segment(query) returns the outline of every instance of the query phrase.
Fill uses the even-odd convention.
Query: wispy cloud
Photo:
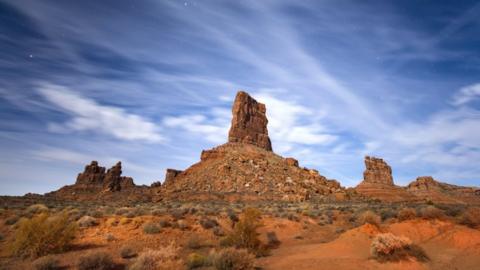
[[[60,124],[56,123],[52,123],[48,128],[52,131],[83,131],[98,132],[106,134],[122,140],[138,140],[157,143],[163,141],[164,137],[160,134],[158,126],[151,122],[137,115],[127,113],[124,109],[99,104],[95,101],[82,96],[64,87],[50,84],[43,84],[38,89],[39,93],[48,101],[58,109],[72,117],[68,122]]]
[[[465,104],[470,102],[476,99],[480,98],[480,83],[476,83],[476,84],[469,85],[464,87],[459,90],[457,94],[453,97],[452,104],[457,106]]]

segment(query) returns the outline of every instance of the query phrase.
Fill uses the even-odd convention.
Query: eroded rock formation
[[[239,91],[236,96],[232,111],[233,116],[229,135],[228,142],[239,143],[237,142],[252,144],[269,151],[272,151],[272,147],[267,128],[268,121],[266,115],[266,108],[264,104],[259,103],[245,92]]]
[[[389,185],[393,186],[394,184],[392,174],[392,169],[383,159],[367,156],[365,158],[365,166],[366,168],[363,174],[364,176],[364,182],[369,183],[375,183],[380,184]]]
[[[458,203],[462,204],[469,203],[477,203],[480,198],[479,194],[477,194],[477,189],[472,187],[465,187],[448,184],[437,181],[433,177],[429,176],[421,176],[407,186],[406,189],[409,193],[413,194],[419,198],[426,201],[431,201],[437,203]]]

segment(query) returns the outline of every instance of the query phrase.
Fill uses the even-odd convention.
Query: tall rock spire
[[[233,106],[232,112],[233,116],[231,127],[229,133],[229,142],[238,142],[252,144],[272,152],[272,147],[267,128],[268,121],[266,115],[266,108],[264,104],[258,102],[245,92],[239,91],[236,96]]]

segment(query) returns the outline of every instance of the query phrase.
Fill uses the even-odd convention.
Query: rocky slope
[[[480,189],[475,188],[471,187],[465,187],[448,184],[440,182],[435,180],[430,176],[423,176],[418,178],[412,182],[405,188],[408,192],[426,201],[430,201],[438,203],[463,203],[467,204],[474,203],[478,203],[480,199]]]

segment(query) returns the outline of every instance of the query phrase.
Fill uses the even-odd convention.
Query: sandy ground
[[[257,265],[267,270],[310,269],[336,270],[349,269],[436,269],[480,269],[480,231],[446,221],[417,219],[398,223],[384,224],[379,228],[369,224],[350,229],[347,224],[337,221],[333,224],[320,226],[315,220],[304,217],[298,222],[280,218],[263,217],[264,226],[260,229],[262,241],[266,241],[266,232],[275,232],[281,243],[277,249],[272,250],[271,256],[257,259]],[[208,253],[210,249],[217,247],[219,238],[213,234],[212,230],[206,230],[199,225],[198,217],[188,216],[185,221],[189,228],[183,230],[176,228],[166,228],[157,234],[145,234],[142,229],[143,224],[152,221],[156,222],[167,217],[142,216],[134,218],[127,224],[110,225],[114,219],[118,220],[122,217],[107,217],[98,219],[100,224],[94,227],[81,229],[75,242],[73,249],[62,254],[56,255],[65,269],[72,269],[77,259],[88,252],[103,250],[109,252],[118,264],[118,269],[123,269],[130,263],[130,259],[120,258],[120,251],[123,246],[128,245],[139,251],[149,248],[155,249],[173,242],[181,247],[179,256],[184,258],[192,251],[186,247],[186,243],[192,235],[200,236],[204,245],[198,252]],[[370,257],[370,244],[375,235],[383,232],[390,232],[396,235],[408,237],[416,244],[422,247],[430,258],[428,262],[419,262],[414,259],[393,263],[380,263]],[[14,228],[5,225],[1,220],[0,231],[6,237],[0,244],[3,251],[0,258],[0,269],[31,269],[32,261],[8,258],[5,248]],[[226,218],[217,218],[223,229],[228,230],[231,225]],[[113,236],[113,240],[106,239],[109,234]]]

